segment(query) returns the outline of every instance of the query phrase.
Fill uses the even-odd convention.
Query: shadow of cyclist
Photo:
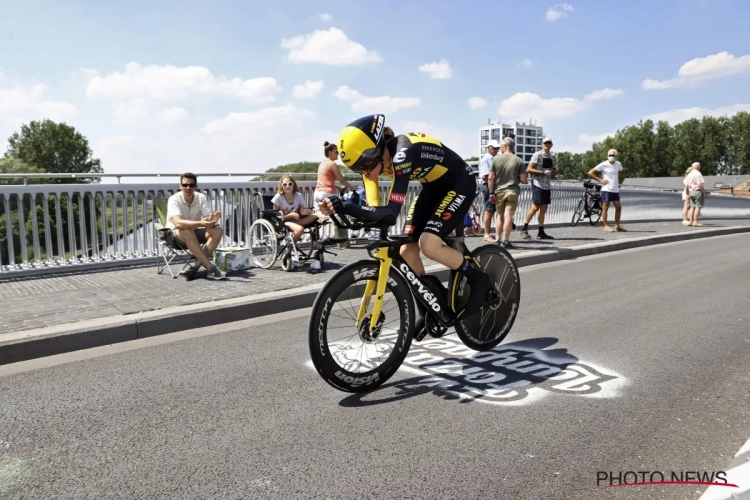
[[[582,363],[565,349],[545,349],[557,343],[558,338],[544,337],[525,340],[501,345],[490,351],[478,352],[469,357],[446,357],[430,356],[430,361],[417,367],[409,366],[408,359],[402,366],[402,372],[421,373],[417,376],[385,384],[373,392],[355,394],[344,398],[339,404],[344,407],[360,407],[392,403],[404,399],[432,393],[447,400],[455,400],[465,403],[481,400],[497,404],[510,403],[520,403],[533,398],[540,391],[585,394],[592,394],[601,390],[601,383],[615,378]],[[439,354],[440,350],[427,350],[431,354]]]

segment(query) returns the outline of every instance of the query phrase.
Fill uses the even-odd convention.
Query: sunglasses
[[[181,183],[182,187],[189,188],[195,188],[196,186],[196,184],[192,183]]]
[[[282,183],[282,186],[285,187],[291,187],[295,185],[292,183]]]

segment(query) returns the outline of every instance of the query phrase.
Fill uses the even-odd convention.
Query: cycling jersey
[[[392,217],[394,221],[401,211],[408,190],[409,182],[414,180],[424,184],[421,194],[414,200],[403,232],[416,235],[423,230],[429,219],[427,215],[435,209],[435,215],[445,217],[444,212],[453,213],[467,202],[466,212],[470,206],[475,192],[476,185],[472,175],[472,170],[461,157],[434,138],[421,133],[412,132],[395,137],[386,144],[392,159],[392,165],[383,168],[379,175],[389,176],[392,181],[387,203],[381,206],[377,179],[372,180],[362,175],[369,207],[360,207],[347,204],[346,213],[366,220],[379,221]],[[439,227],[435,227],[437,220],[431,225],[438,230],[447,224],[441,222]],[[446,201],[446,206],[440,209],[441,201]],[[457,220],[462,222],[464,213]],[[417,203],[420,198],[425,201]],[[446,231],[434,231],[441,233]]]

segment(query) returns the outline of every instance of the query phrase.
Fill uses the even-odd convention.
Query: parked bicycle
[[[576,226],[583,218],[588,218],[591,225],[596,225],[601,218],[602,207],[601,204],[601,185],[584,180],[583,185],[585,189],[583,194],[574,210],[572,221],[572,226]]]
[[[361,392],[373,390],[388,380],[398,369],[408,353],[412,340],[419,342],[427,335],[437,338],[445,336],[452,327],[467,347],[480,351],[492,349],[503,341],[510,331],[517,316],[521,292],[518,268],[510,254],[498,245],[484,245],[471,251],[464,245],[463,238],[447,237],[445,242],[482,267],[494,283],[485,306],[475,314],[457,320],[457,313],[468,303],[470,292],[465,277],[454,271],[450,271],[447,290],[437,277],[429,275],[418,277],[400,255],[399,250],[403,244],[413,241],[412,236],[388,236],[388,229],[395,221],[373,223],[332,214],[334,224],[355,230],[367,227],[378,230],[379,238],[366,247],[371,259],[361,260],[348,265],[338,271],[320,291],[313,306],[309,324],[309,347],[312,361],[320,376],[330,385],[344,392]],[[416,299],[427,312],[424,329],[415,337],[414,327],[416,315]]]

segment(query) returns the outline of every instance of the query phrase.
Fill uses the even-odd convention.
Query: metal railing
[[[96,264],[105,266],[156,256],[158,252],[154,220],[153,197],[168,197],[177,190],[176,183],[163,184],[147,183],[143,184],[45,184],[0,186],[0,276],[32,269],[48,269]],[[260,207],[254,193],[273,194],[279,182],[236,182],[208,183],[201,181],[199,188],[209,199],[213,209],[222,212],[221,226],[225,229],[222,246],[233,245],[244,246],[251,225],[259,215]],[[621,189],[622,221],[655,220],[680,220],[683,203],[679,193],[656,190],[637,190]],[[552,203],[547,212],[545,224],[550,225],[570,222],[573,210],[583,192],[583,186],[556,184],[552,188]],[[703,218],[750,218],[750,199],[712,194],[701,213]],[[523,184],[515,219],[516,224],[520,224],[531,205],[531,189]],[[314,181],[298,182],[307,206],[313,206]],[[410,185],[404,206],[408,207],[422,186],[414,181]],[[391,232],[397,233],[401,231],[407,210],[403,210]],[[381,182],[381,200],[387,200],[390,182]],[[324,226],[323,236],[332,235],[333,228],[331,224]],[[482,213],[482,202],[475,204]]]

